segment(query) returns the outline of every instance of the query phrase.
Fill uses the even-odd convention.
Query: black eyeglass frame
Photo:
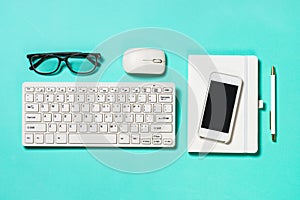
[[[75,74],[89,74],[95,71],[97,67],[101,66],[100,65],[99,61],[101,57],[101,53],[92,53],[72,52],[55,52],[51,53],[43,53],[29,54],[26,56],[29,60],[31,66],[28,69],[33,70],[37,73],[42,75],[46,75],[55,74],[60,68],[61,70],[61,62],[65,62],[70,71]],[[86,59],[94,65],[94,68],[92,69],[88,72],[78,72],[74,70],[73,70],[71,65],[68,61],[69,58],[81,58]],[[58,63],[57,67],[54,71],[50,72],[41,72],[37,70],[38,66],[47,58],[56,58],[58,59]],[[40,58],[40,59],[37,63],[33,64],[33,60],[31,60],[35,57]],[[91,59],[91,55],[93,58],[95,59]]]

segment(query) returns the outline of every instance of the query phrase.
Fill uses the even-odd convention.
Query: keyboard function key
[[[58,87],[57,90],[57,92],[62,92],[60,93],[66,92],[66,88],[64,87]]]
[[[172,91],[173,91],[171,87],[165,87],[164,89],[163,87],[163,92],[166,93],[172,93]]]
[[[54,87],[46,87],[46,92],[51,92],[52,93],[56,91],[56,88]]]
[[[34,87],[25,87],[25,92],[34,92]]]
[[[79,87],[78,90],[79,93],[86,93],[87,92],[87,88],[85,87]]]
[[[67,88],[67,92],[68,92],[72,93],[77,91],[76,87],[69,87]]]

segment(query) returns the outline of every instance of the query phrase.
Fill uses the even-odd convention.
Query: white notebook
[[[258,60],[256,56],[232,56],[190,55],[188,59],[188,94],[188,152],[213,153],[256,153],[258,149]],[[197,131],[200,123],[200,118],[205,100],[205,95],[207,90],[209,77],[212,72],[219,72],[240,77],[243,81],[243,85],[238,109],[231,142],[228,144],[223,143],[200,138]]]

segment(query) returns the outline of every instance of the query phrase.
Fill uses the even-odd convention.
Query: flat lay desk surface
[[[300,195],[300,147],[299,120],[300,101],[299,84],[300,64],[299,48],[300,23],[298,13],[300,6],[299,1],[223,1],[143,1],[70,1],[30,1],[2,1],[0,8],[1,82],[0,163],[0,199],[153,199],[281,199],[285,198],[294,199]],[[66,69],[56,76],[40,76],[28,70],[29,63],[26,57],[26,53],[77,50],[89,52],[106,39],[121,32],[142,27],[158,27],[176,30],[194,39],[211,54],[256,55],[260,61],[260,98],[266,102],[264,110],[259,112],[259,152],[254,155],[214,154],[201,159],[186,152],[172,164],[157,171],[143,174],[133,174],[117,171],[100,163],[85,149],[25,149],[21,143],[22,109],[22,83],[26,81],[76,81],[76,77]],[[272,64],[276,66],[277,74],[277,89],[278,139],[277,143],[272,143],[269,128],[270,72]],[[178,58],[169,55],[170,67],[187,77],[186,61],[172,62]],[[121,62],[116,62],[110,70],[121,76],[125,75],[121,67]],[[186,119],[176,123],[186,123]],[[180,85],[178,90],[185,90]]]

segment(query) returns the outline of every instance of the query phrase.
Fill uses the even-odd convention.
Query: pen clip
[[[269,122],[270,126],[270,131],[271,129],[271,112],[270,110],[270,116],[269,121],[270,123]]]

